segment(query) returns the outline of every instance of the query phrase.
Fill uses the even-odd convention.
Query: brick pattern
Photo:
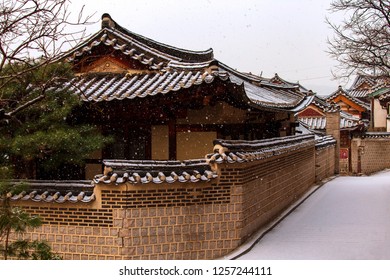
[[[335,146],[328,146],[327,148],[321,149],[316,150],[315,163],[315,169],[316,171],[315,176],[316,182],[319,182],[333,175],[334,175],[335,165]]]
[[[344,175],[348,175],[349,173],[349,160],[348,158],[346,159],[340,159],[340,174]]]
[[[242,168],[239,173],[244,180],[242,180],[242,185],[239,189],[239,193],[242,203],[241,215],[242,221],[241,242],[243,242],[258,229],[269,222],[300,197],[308,188],[314,184],[314,177],[315,173],[314,164],[314,147],[295,151],[285,156],[275,157],[270,160],[262,162],[257,162]]]
[[[363,139],[357,138],[353,138],[351,144],[351,165],[352,173],[357,174],[369,174],[380,171],[385,169],[390,168],[390,138],[380,138],[376,139],[368,138]]]
[[[41,227],[29,233],[24,235],[25,239],[47,241],[51,245],[53,252],[61,255],[66,260],[118,260],[123,259],[122,254],[122,239],[118,235],[119,229],[113,226],[109,228],[107,227],[75,226],[59,225],[52,225],[46,224]]]
[[[94,209],[62,207],[58,204],[51,204],[39,203],[38,206],[24,206],[25,209],[30,213],[34,215],[39,215],[44,223],[50,225],[58,225],[96,227],[107,227],[112,226],[113,221],[112,216],[112,209]]]
[[[168,207],[187,206],[199,204],[210,204],[229,203],[230,197],[230,187],[213,185],[205,187],[193,187],[190,183],[186,187],[150,188],[144,188],[130,189],[126,191],[110,190],[106,190],[102,191],[102,208],[137,208],[160,207]]]
[[[182,207],[129,209],[123,210],[122,216],[126,217],[123,221],[123,226],[118,235],[123,238],[124,246],[123,251],[125,259],[178,259],[182,260],[191,259],[212,259],[223,256],[238,246],[240,241],[237,235],[237,229],[240,225],[238,221],[238,214],[234,214],[234,206],[227,204],[217,204],[213,205],[195,205]]]

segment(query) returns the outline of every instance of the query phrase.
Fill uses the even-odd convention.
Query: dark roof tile
[[[63,203],[67,202],[76,203],[80,202],[87,203],[91,202],[95,200],[95,195],[93,192],[94,187],[90,181],[56,181],[34,180],[17,180],[8,182],[13,185],[22,185],[26,187],[26,189],[19,193],[9,193],[8,196],[12,201],[32,201],[36,202],[59,203]]]
[[[299,117],[299,121],[305,124],[309,129],[316,130],[325,130],[326,128],[326,118],[325,116],[321,117],[314,116],[312,117]],[[352,115],[342,111],[340,111],[340,129],[349,129],[358,127],[361,123],[361,121],[359,118],[352,116]]]
[[[95,183],[120,184],[128,182],[132,184],[139,184],[156,183],[154,184],[181,182],[190,182],[194,183],[204,181],[204,182],[209,181],[217,177],[217,174],[211,170],[211,167],[205,159],[199,160],[177,161],[164,161],[142,160],[104,160],[105,170],[109,170],[105,174],[97,175],[94,180]]]
[[[116,100],[142,98],[149,96],[153,96],[157,94],[163,94],[200,84],[204,83],[212,83],[216,77],[208,74],[204,75],[200,72],[188,72],[182,71],[178,72],[157,73],[140,75],[129,75],[123,74],[111,75],[93,74],[83,75],[75,78],[65,85],[67,89],[76,93],[84,101],[92,101],[96,102]]]
[[[249,162],[268,158],[295,150],[310,146],[314,144],[314,135],[310,134],[306,135],[294,136],[289,136],[281,138],[274,138],[262,140],[247,141],[245,140],[224,140],[218,139],[214,141],[215,149],[214,153],[206,156],[212,162],[219,163],[236,163]]]

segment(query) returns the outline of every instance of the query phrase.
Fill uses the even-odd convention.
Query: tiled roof
[[[330,103],[325,100],[322,98],[316,95],[312,102],[313,104],[324,111],[324,112],[329,109],[329,110],[333,109],[333,108]]]
[[[388,87],[382,88],[373,92],[373,93],[369,95],[373,97],[378,97],[378,98],[380,101],[385,100],[389,100],[390,96],[390,86]]]
[[[365,132],[364,134],[359,137],[364,138],[374,138],[372,139],[379,138],[390,138],[390,132]]]
[[[320,150],[329,146],[336,145],[336,141],[337,142],[333,137],[329,135],[325,135],[325,136],[317,138],[315,144],[316,150]]]
[[[213,52],[211,48],[204,51],[198,51],[186,50],[167,45],[153,40],[132,32],[121,26],[111,19],[109,15],[104,14],[102,20],[109,18],[109,20],[115,23],[109,26],[102,24],[102,29],[90,37],[82,44],[71,50],[65,54],[67,61],[75,62],[86,53],[87,55],[94,48],[100,45],[110,46],[114,49],[119,51],[123,54],[139,61],[143,64],[151,67],[151,69],[159,70],[168,66],[169,61],[174,61],[184,65],[187,63],[200,63],[210,61],[213,59]]]
[[[358,75],[354,82],[349,91],[349,95],[350,95],[356,98],[367,98],[369,94],[377,90],[390,85],[390,77],[386,76],[382,76]],[[370,86],[366,88],[358,88],[365,83]]]
[[[367,89],[363,90],[356,89],[352,89],[350,92],[350,95],[356,98],[366,98],[370,92],[371,91]]]
[[[132,184],[159,183],[189,182],[193,183],[209,181],[217,177],[217,174],[213,171],[208,163],[205,159],[201,159],[197,160],[177,161],[164,161],[142,160],[104,160],[103,162],[105,166],[105,174],[95,176],[94,183],[119,184],[128,182]]]
[[[319,117],[311,116],[309,117],[300,117],[299,120],[301,122],[308,126],[310,129],[317,130],[324,130],[326,127],[326,117]]]
[[[313,100],[312,92],[307,90],[299,84],[290,83],[277,76],[271,79],[267,79],[253,75],[245,74],[232,69],[214,58],[212,48],[205,51],[196,51],[184,50],[163,44],[129,31],[113,21],[106,13],[103,17],[102,29],[77,47],[69,51],[64,58],[76,65],[98,46],[105,46],[118,51],[123,55],[144,64],[147,70],[136,73],[112,74],[106,73],[102,75],[95,74],[91,75],[81,75],[65,85],[69,89],[74,91],[85,101],[104,101],[139,98],[170,93],[205,83],[211,83],[218,79],[235,86],[234,92],[228,91],[227,94],[240,95],[239,97],[246,106],[255,107],[266,110],[288,111],[295,112],[303,109]]]
[[[11,201],[26,201],[56,203],[63,203],[67,202],[74,203],[88,203],[95,200],[95,195],[93,192],[94,187],[91,183],[91,181],[56,181],[34,180],[25,180],[21,181],[11,181],[10,184],[15,185],[22,185],[26,187],[19,193],[7,193]]]
[[[239,72],[220,62],[218,62],[219,70],[226,74],[230,82],[234,84],[242,87],[244,96],[250,105],[273,110],[288,110],[291,112],[296,112],[301,110],[310,104],[314,97],[313,92],[296,83],[291,83],[279,78],[277,74],[272,78],[266,78],[250,74]]]
[[[329,102],[339,95],[341,95],[348,99],[349,100],[357,104],[362,107],[366,110],[370,110],[370,104],[359,99],[356,97],[364,97],[368,94],[365,90],[363,95],[363,92],[364,91],[353,90],[351,91],[342,89],[342,88],[340,85],[338,89],[330,95],[326,97],[326,100]],[[358,94],[358,92],[361,92],[362,94]]]
[[[390,102],[390,87],[388,88],[384,88],[376,92],[379,100],[382,107],[383,106],[385,109],[388,105],[389,100]],[[389,115],[387,117],[389,120]]]
[[[82,75],[65,84],[65,88],[73,91],[80,96],[82,100],[96,102],[127,99],[142,98],[159,94],[165,94],[188,88],[205,83],[212,83],[215,79],[219,79],[223,81],[228,81],[243,87],[242,98],[247,99],[250,106],[267,109],[297,111],[307,106],[314,97],[301,92],[294,88],[290,88],[270,85],[264,82],[259,86],[241,78],[233,73],[229,73],[222,68],[214,69],[207,68],[207,69],[192,71],[175,69],[174,71],[135,75],[123,74],[94,74]]]
[[[325,135],[327,134],[323,131],[310,129],[305,123],[299,121],[299,125],[296,129],[296,135],[306,135],[304,134],[314,135],[315,139],[315,150],[319,150],[335,145],[337,141],[336,141],[334,137],[330,135]]]
[[[301,122],[308,126],[310,129],[317,130],[325,130],[326,128],[326,117],[316,117],[312,116],[314,117],[300,117],[299,120]],[[359,125],[360,123],[360,119],[342,111],[340,111],[340,129],[348,129],[353,128]]]
[[[83,75],[74,79],[70,82],[65,84],[65,88],[73,91],[80,96],[83,101],[92,101],[96,102],[127,99],[142,98],[149,96],[154,96],[158,94],[164,94],[204,83],[212,83],[217,76],[222,79],[226,79],[226,75],[215,73],[209,73],[205,71],[172,71],[172,72],[144,74],[139,75],[117,74],[95,74]]]
[[[213,153],[206,156],[212,163],[233,163],[237,162],[240,163],[253,161],[268,158],[313,145],[314,143],[314,135],[310,134],[295,136],[289,136],[281,138],[274,138],[262,140],[244,141],[246,140],[224,140],[218,139],[214,141],[215,148]]]

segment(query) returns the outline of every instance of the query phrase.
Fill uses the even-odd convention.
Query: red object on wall
[[[340,159],[348,159],[349,155],[349,149],[345,148],[341,148],[340,151]]]

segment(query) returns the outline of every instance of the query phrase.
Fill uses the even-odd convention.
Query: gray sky
[[[329,94],[336,90],[339,84],[346,87],[345,83],[333,79],[331,71],[337,63],[330,58],[326,52],[327,48],[327,38],[332,36],[332,31],[325,22],[331,0],[243,0],[239,1],[227,0],[170,0],[166,1],[130,0],[73,0],[71,10],[76,12],[84,3],[86,14],[96,13],[93,19],[99,22],[88,27],[87,32],[92,33],[100,30],[100,18],[103,13],[109,13],[114,20],[124,27],[134,32],[163,43],[190,50],[204,50],[212,47],[216,59],[239,71],[248,72],[270,78],[276,73],[283,78],[292,82],[297,82],[319,94]],[[333,14],[331,18],[337,19]]]

